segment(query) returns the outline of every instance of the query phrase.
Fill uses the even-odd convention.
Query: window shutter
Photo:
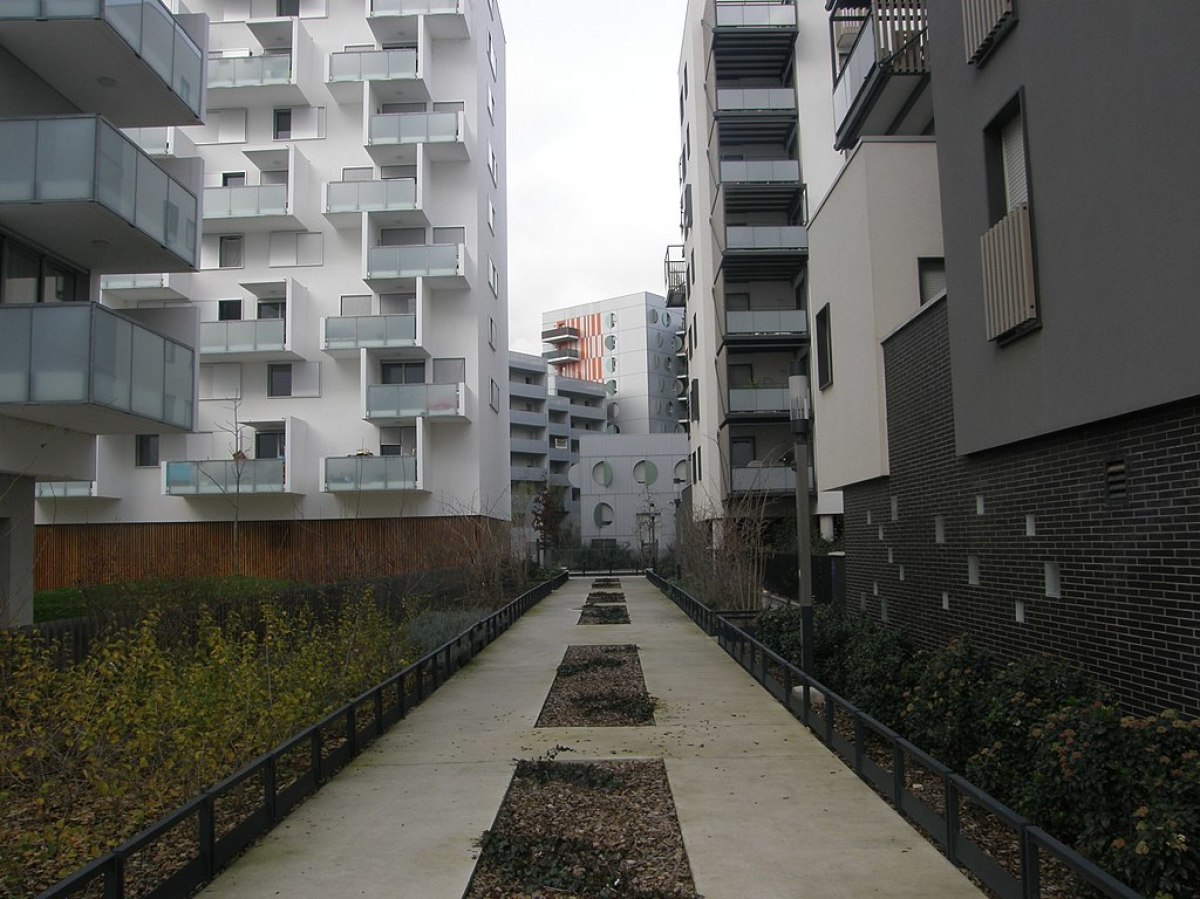
[[[1023,116],[1018,114],[1003,127],[1001,134],[1004,174],[1006,208],[1011,211],[1015,207],[1028,201],[1028,192],[1023,120]]]

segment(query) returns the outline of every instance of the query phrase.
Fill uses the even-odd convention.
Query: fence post
[[[1026,823],[1020,827],[1019,834],[1021,853],[1021,880],[1024,899],[1039,899],[1041,894],[1040,885],[1040,860],[1037,846],[1034,841],[1030,832],[1030,825]]]
[[[811,674],[814,669],[814,633],[815,621],[814,608],[811,604],[801,607],[802,638],[801,657],[801,667],[804,672]]]
[[[947,834],[946,845],[946,854],[952,864],[959,865],[957,847],[960,822],[959,794],[950,772],[943,775],[945,801]]]
[[[215,864],[215,829],[214,798],[211,793],[206,793],[199,808],[198,821],[198,828],[199,856],[204,873],[205,880],[211,879],[214,874]]]
[[[276,796],[277,786],[277,762],[275,754],[271,754],[266,760],[263,770],[264,805],[270,822],[274,823],[278,820]]]

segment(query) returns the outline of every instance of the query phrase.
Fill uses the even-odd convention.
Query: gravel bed
[[[647,692],[636,645],[575,645],[567,648],[537,722],[538,727],[607,726],[645,726],[654,724],[654,700]]]
[[[615,605],[585,604],[577,624],[584,625],[631,624],[627,608],[623,605]]]
[[[624,604],[626,601],[625,593],[616,591],[593,591],[588,594],[585,603],[586,605],[601,604]]]

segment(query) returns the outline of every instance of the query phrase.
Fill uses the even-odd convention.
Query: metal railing
[[[840,128],[868,80],[880,69],[895,74],[923,74],[928,72],[928,42],[925,0],[865,0],[860,3],[848,3],[838,7],[839,12],[850,13],[860,9],[863,15],[862,23],[853,47],[840,67],[834,84],[834,116]]]
[[[40,895],[37,899],[57,899],[101,892],[105,899],[126,899],[126,863],[131,857],[163,839],[190,838],[189,857],[173,871],[157,871],[158,882],[148,889],[145,883],[138,884],[137,895],[184,898],[209,881],[249,845],[271,829],[293,809],[446,682],[456,672],[513,625],[525,612],[568,580],[565,572],[517,597],[506,606],[256,760]],[[251,809],[240,802],[223,802],[247,785],[252,785],[260,797]],[[236,822],[217,833],[218,804],[223,815],[236,814]]]
[[[1028,322],[1036,319],[1037,313],[1031,225],[1028,204],[1019,204],[981,237],[981,256],[983,275],[983,300],[985,312],[987,340],[994,340]]]
[[[966,868],[991,890],[1006,899],[1041,899],[1042,856],[1048,857],[1111,899],[1140,899],[1140,895],[1079,854],[956,773],[764,645],[724,615],[719,614],[651,570],[646,577],[709,635],[717,638],[718,645],[862,779],[877,789],[901,815],[923,828],[953,864]],[[1011,832],[1019,848],[1015,873],[993,859],[962,825],[962,808],[973,805]],[[914,767],[939,779],[945,800],[940,809],[908,785],[905,773]],[[878,763],[868,753],[868,740],[888,746],[890,768]],[[853,726],[853,738],[838,732],[834,721],[839,717]]]
[[[971,64],[979,62],[990,50],[1002,30],[1008,25],[1014,14],[1013,0],[962,0],[966,61]]]

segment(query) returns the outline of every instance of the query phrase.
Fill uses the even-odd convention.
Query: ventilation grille
[[[1115,460],[1107,463],[1105,469],[1105,486],[1106,498],[1110,501],[1121,501],[1127,498],[1127,479],[1126,464],[1124,460]]]

